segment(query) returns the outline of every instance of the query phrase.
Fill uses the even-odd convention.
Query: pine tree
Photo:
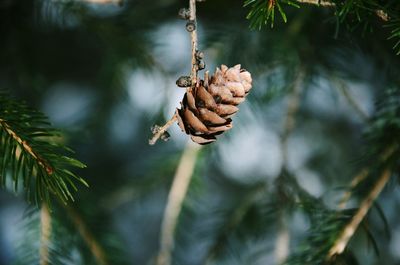
[[[40,0],[31,1],[13,0],[0,2],[0,89],[0,146],[0,264],[101,264],[161,264],[283,264],[287,265],[320,264],[395,264],[399,262],[399,209],[398,187],[400,163],[400,21],[398,0],[360,0],[247,0],[243,2],[221,1],[129,1],[95,0],[74,1]],[[225,113],[218,105],[224,104],[232,113]],[[155,144],[159,137],[170,142]],[[166,120],[165,126],[151,126]],[[149,147],[150,126],[153,130]]]

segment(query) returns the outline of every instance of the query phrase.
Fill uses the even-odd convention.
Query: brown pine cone
[[[239,65],[229,68],[225,65],[221,65],[221,69],[217,68],[213,76],[205,83],[202,79],[196,86],[186,93],[181,104],[181,109],[176,109],[176,114],[178,118],[178,123],[181,129],[187,134],[191,135],[191,139],[195,142],[201,144],[207,144],[216,141],[216,136],[232,128],[232,122],[231,117],[239,110],[237,105],[244,101],[252,86],[252,81],[251,74]]]

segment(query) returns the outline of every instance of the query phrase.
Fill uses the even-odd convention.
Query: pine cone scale
[[[227,120],[223,118],[216,113],[207,109],[203,108],[200,108],[199,110],[202,120],[210,123],[211,124],[219,125],[223,124],[227,122]]]
[[[208,132],[208,129],[200,119],[191,111],[187,108],[185,108],[184,113],[184,120],[187,122],[188,126],[192,128],[195,132],[206,133]]]

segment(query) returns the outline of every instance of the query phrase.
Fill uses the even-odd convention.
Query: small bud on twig
[[[182,19],[186,20],[190,18],[190,10],[189,10],[185,8],[181,8],[178,13],[178,16]]]
[[[196,28],[194,20],[189,20],[186,25],[186,30],[189,32],[193,32]]]
[[[202,60],[204,57],[204,53],[201,51],[196,51],[196,54],[195,55],[197,60]]]
[[[181,76],[181,78],[180,76],[176,82],[176,85],[179,87],[190,87],[192,83],[191,81],[191,77],[189,76]]]
[[[204,62],[205,61],[200,61],[198,64],[198,69],[201,70],[205,69],[205,65],[206,66]]]
[[[153,135],[160,134],[159,138],[160,138],[164,141],[168,141],[170,137],[170,135],[164,128],[160,126],[155,124],[151,127],[151,131]]]

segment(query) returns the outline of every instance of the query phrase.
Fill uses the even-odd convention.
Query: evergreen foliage
[[[252,27],[259,28],[269,23],[276,26],[267,33],[247,30],[246,9],[231,1],[208,1],[198,6],[199,27],[202,31],[199,46],[214,64],[226,63],[232,65],[239,63],[251,72],[255,82],[253,90],[236,120],[234,129],[219,143],[202,150],[177,224],[172,264],[194,265],[205,264],[254,265],[277,264],[275,257],[277,241],[282,232],[289,235],[287,250],[290,254],[282,264],[290,265],[397,264],[399,260],[390,250],[387,235],[399,220],[396,210],[400,161],[400,117],[399,62],[386,38],[399,39],[398,1],[365,0],[321,2],[312,8],[305,8],[305,1],[267,0],[247,0],[245,5],[251,8],[249,16]],[[5,264],[55,264],[94,265],[153,264],[158,251],[161,219],[174,173],[178,165],[182,147],[179,136],[150,148],[146,144],[152,120],[164,120],[164,110],[169,108],[165,95],[172,95],[177,89],[169,90],[174,78],[189,68],[179,60],[187,55],[176,40],[185,39],[178,32],[184,31],[184,23],[175,19],[175,14],[182,5],[180,1],[126,1],[123,7],[98,6],[78,1],[33,1],[13,0],[0,4],[0,25],[9,25],[0,28],[4,49],[0,49],[0,85],[12,91],[0,94],[0,175],[4,189],[0,191],[0,217],[4,217],[7,205],[22,208],[27,206],[8,194],[8,188],[27,191],[42,208],[29,209],[18,226],[17,237],[10,240],[17,243]],[[77,122],[58,122],[68,133],[68,142],[88,165],[84,180],[72,172],[85,166],[73,158],[62,134],[51,126],[45,115],[14,99],[11,94],[37,108],[48,101],[51,93],[60,94],[70,89],[79,91],[79,96],[89,95],[91,104],[77,111],[82,115]],[[383,172],[391,172],[388,187],[377,202],[355,230],[355,236],[364,235],[368,240],[351,240],[341,254],[327,257],[331,248],[360,209],[360,205],[379,181]],[[232,162],[240,164],[242,148],[255,148],[246,154],[260,157],[258,162],[267,164],[282,155],[281,140],[286,137],[291,155],[304,155],[301,168],[285,163],[271,174],[258,164],[251,164],[256,168],[240,176],[242,168],[232,167]],[[57,196],[48,213],[51,225],[48,244],[43,244],[43,214],[52,195]],[[0,244],[10,245],[5,231],[10,223],[0,218]],[[367,111],[356,105],[364,101],[367,93],[377,103]],[[86,179],[91,185],[90,189],[79,189],[73,204],[65,205],[80,184],[86,185]],[[365,257],[358,251],[367,249],[368,242],[381,254]],[[331,12],[338,27],[344,25],[337,40],[331,39],[335,30]],[[294,93],[298,99],[296,111],[287,111]],[[310,182],[321,185],[322,195],[313,194]],[[291,132],[282,127],[287,118],[294,123]],[[130,75],[145,82],[131,85]],[[273,155],[263,152],[275,146],[279,146]],[[277,14],[287,24],[277,27]],[[348,203],[342,207],[331,193]],[[172,37],[172,51],[163,48]],[[360,28],[368,34],[361,36],[353,31]],[[70,88],[60,87],[60,83],[74,84]],[[352,94],[354,87],[366,93]],[[143,106],[146,98],[151,98],[149,106]],[[155,80],[156,88],[153,95],[151,83]],[[301,84],[300,93],[293,88]],[[228,163],[223,158],[223,154],[228,154]],[[228,7],[230,12],[220,12]]]
[[[333,9],[333,13],[336,18],[337,30],[341,24],[345,24],[352,32],[360,28],[363,33],[371,33],[375,30],[383,30],[374,26],[376,20],[380,20],[384,27],[390,28],[388,39],[393,39],[395,43],[393,48],[398,56],[400,53],[400,19],[399,15],[400,11],[400,5],[398,1],[394,0],[381,1],[375,0],[353,0],[349,1],[345,0],[300,0],[296,1],[284,0],[245,0],[244,7],[250,6],[250,10],[247,17],[250,21],[250,27],[260,29],[269,23],[273,28],[275,19],[275,10],[278,10],[284,22],[287,23],[286,6],[293,6],[300,8],[299,4],[312,4],[324,8]]]
[[[1,171],[0,176],[1,184],[4,188],[7,184],[7,179],[16,193],[21,184],[27,192],[28,199],[32,193],[35,202],[39,203],[43,201],[50,202],[50,196],[55,195],[63,202],[74,199],[71,190],[77,190],[76,183],[87,185],[85,181],[69,170],[73,167],[83,168],[86,166],[75,159],[65,155],[65,154],[72,151],[59,143],[55,141],[60,135],[59,131],[52,128],[45,115],[40,112],[30,108],[25,104],[12,99],[3,92],[0,95],[0,167]]]

